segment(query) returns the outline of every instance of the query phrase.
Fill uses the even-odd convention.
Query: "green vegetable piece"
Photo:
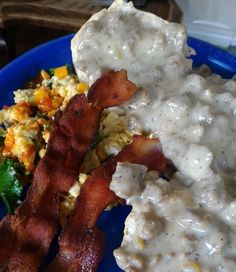
[[[10,159],[6,158],[1,158],[0,163],[0,198],[3,202],[6,208],[8,213],[12,213],[13,212],[20,197],[23,187],[21,183],[20,182],[20,176],[21,168],[20,164]]]
[[[66,64],[66,67],[69,75],[75,74],[74,73],[72,66],[70,64]]]
[[[96,147],[104,138],[105,137],[100,134],[98,132],[95,136],[93,143],[91,147],[91,149],[97,148]]]
[[[6,134],[5,130],[1,127],[0,128],[0,146],[3,145],[5,138],[5,134]]]
[[[53,67],[48,70],[50,71],[48,71],[50,76],[54,76],[54,72],[56,68],[57,67]]]
[[[66,67],[69,75],[75,74],[74,73],[74,71],[71,65],[69,64],[65,64]],[[48,72],[51,77],[54,76],[55,69],[58,67],[53,67],[49,69]]]

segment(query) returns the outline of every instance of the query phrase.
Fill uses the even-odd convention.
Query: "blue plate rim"
[[[76,33],[70,33],[72,34],[64,35],[62,36],[51,40],[43,43],[29,50],[16,58],[4,66],[0,69],[0,76],[3,72],[4,73],[9,69],[13,69],[11,68],[19,63],[17,62],[20,62],[27,58],[28,58],[32,55],[33,55],[37,52],[44,49],[46,45],[46,47],[53,45],[53,44],[62,42],[65,40],[72,38],[75,34]]]
[[[4,66],[0,69],[0,74],[5,73],[9,70],[11,69],[21,61],[24,61],[24,59],[28,58],[32,55],[48,46],[52,46],[53,44],[62,42],[73,37],[74,37],[75,33],[70,33],[43,43],[29,50],[16,58],[9,63]],[[236,56],[230,53],[225,50],[205,41],[189,36],[188,37],[188,43],[191,48],[191,46],[192,41],[195,45],[195,47],[205,46],[208,50],[202,54],[207,55],[208,55],[208,52],[215,53],[219,56],[222,57],[222,53],[225,60],[226,59],[231,61],[230,65],[234,61],[236,66]],[[196,55],[192,55],[193,59]]]

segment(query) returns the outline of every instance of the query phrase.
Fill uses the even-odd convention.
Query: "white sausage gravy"
[[[135,9],[131,2],[126,3],[122,0],[115,0],[111,7],[96,14],[84,25],[72,40],[72,56],[79,78],[91,84],[105,71],[111,69],[115,70],[126,69],[130,80],[137,84],[140,90],[136,96],[122,107],[129,124],[129,128],[136,133],[147,133],[152,137],[159,137],[164,155],[172,161],[178,171],[167,181],[160,178],[157,172],[148,172],[145,166],[119,162],[110,186],[115,193],[125,199],[128,205],[132,205],[132,210],[125,222],[124,238],[120,247],[114,253],[118,265],[126,272],[236,272],[236,118],[236,78],[225,80],[215,74],[205,78],[192,72],[192,62],[188,57],[193,51],[186,44],[187,36],[183,25],[167,22],[152,14]]]

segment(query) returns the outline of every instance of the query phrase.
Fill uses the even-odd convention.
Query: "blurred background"
[[[198,38],[211,43],[227,50],[235,54],[236,52],[236,0],[196,0],[198,1],[190,0],[176,0],[176,2],[179,6],[183,12],[183,16],[182,20],[186,26],[189,35],[193,37]]]
[[[0,0],[0,68],[18,56],[32,48],[42,43],[60,36],[75,32],[87,21],[92,14],[111,4],[112,0],[21,0],[12,1],[8,0]],[[167,20],[175,22],[184,22],[187,28],[189,35],[202,39],[235,53],[236,43],[236,15],[235,17],[236,4],[236,0],[144,0],[133,0],[134,4],[139,8],[156,14]]]

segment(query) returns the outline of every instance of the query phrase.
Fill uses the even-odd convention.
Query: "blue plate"
[[[1,70],[0,71],[0,109],[4,104],[9,105],[13,103],[13,91],[22,86],[28,81],[36,76],[41,69],[46,69],[66,64],[64,63],[72,64],[70,49],[70,41],[73,35],[69,35],[44,44],[32,50],[18,58]],[[121,272],[122,270],[118,268],[112,254],[113,250],[119,246],[122,239],[124,224],[124,220],[130,211],[130,207],[123,207],[119,206],[108,212],[103,212],[99,220],[99,226],[104,231],[106,238],[105,252],[104,257],[98,269],[98,272]],[[193,58],[194,66],[198,66],[205,63],[215,72],[218,73],[224,77],[229,78],[236,74],[236,58],[223,50],[217,48],[205,42],[189,37],[188,44],[196,50],[197,54]],[[4,210],[0,206],[0,219],[4,214]]]

